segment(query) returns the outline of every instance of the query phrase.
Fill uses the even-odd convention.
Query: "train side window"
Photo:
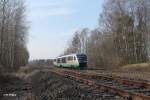
[[[74,60],[76,60],[76,57],[74,55]]]
[[[70,59],[70,55],[68,58],[68,62]]]
[[[69,56],[68,58],[69,62],[71,60],[73,60],[73,56]]]
[[[55,62],[56,62],[56,59],[52,60]]]
[[[57,61],[57,63],[61,63],[62,59],[63,58],[58,58]]]
[[[57,62],[58,63],[60,63],[60,59],[58,57]]]
[[[62,63],[62,58],[60,58],[60,63]]]
[[[61,63],[61,58],[59,58],[59,63]]]
[[[62,58],[62,63],[66,63],[66,58],[64,58],[66,57]]]

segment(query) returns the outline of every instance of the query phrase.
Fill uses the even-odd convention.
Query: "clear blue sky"
[[[104,1],[102,0],[26,0],[27,10],[27,19],[29,22],[30,29],[29,30],[29,37],[27,46],[30,54],[30,60],[35,59],[42,59],[53,58],[57,56],[63,52],[63,51],[67,46],[69,41],[72,37],[74,32],[78,29],[86,27],[92,29],[98,25],[98,21],[99,15],[102,10],[102,5]]]

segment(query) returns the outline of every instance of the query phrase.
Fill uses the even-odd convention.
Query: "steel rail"
[[[97,78],[104,78],[116,81],[117,82],[129,85],[133,86],[137,86],[143,88],[150,88],[150,83],[141,81],[126,79],[128,78],[124,78],[117,76],[106,76],[106,75],[94,72],[91,73],[87,72],[82,72],[79,70],[74,70],[62,69],[62,70],[74,73],[79,74],[85,76],[93,77],[94,79],[94,77]]]
[[[74,80],[81,83],[91,86],[97,87],[97,89],[104,89],[116,94],[120,95],[124,97],[130,98],[132,100],[150,100],[150,96],[146,95],[142,93],[131,92],[127,90],[122,90],[124,89],[114,87],[112,86],[108,86],[104,84],[97,82],[93,80],[87,79],[83,77],[82,78],[83,73],[82,75],[81,72],[76,72],[76,76],[75,73],[73,75],[69,73],[69,71],[70,70],[62,69],[64,70],[57,68],[52,68],[48,70],[51,72],[56,73],[60,75],[70,79],[73,80]],[[74,72],[75,71],[70,71],[70,72]],[[84,76],[85,75],[87,74],[84,74]]]

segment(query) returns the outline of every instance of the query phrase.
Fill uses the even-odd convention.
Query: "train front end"
[[[76,55],[78,60],[80,70],[81,69],[87,69],[87,56],[84,54],[78,54]]]

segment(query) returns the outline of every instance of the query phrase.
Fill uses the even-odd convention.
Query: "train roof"
[[[65,57],[78,55],[85,55],[87,54],[79,53],[73,53],[75,54],[70,54],[57,57],[55,58],[60,58]]]

